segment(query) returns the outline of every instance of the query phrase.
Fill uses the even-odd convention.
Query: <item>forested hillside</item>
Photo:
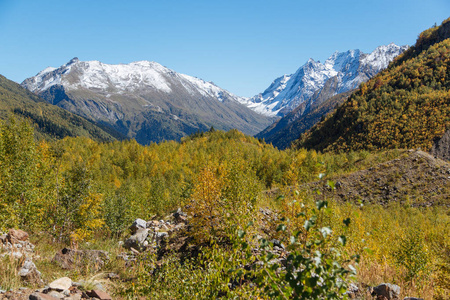
[[[0,119],[5,120],[9,118],[13,113],[31,121],[36,130],[37,137],[48,139],[60,139],[69,136],[85,136],[98,141],[111,141],[117,138],[123,138],[116,132],[112,131],[106,132],[107,128],[102,129],[97,125],[85,119],[53,105],[48,104],[42,99],[15,83],[0,75]]]
[[[431,149],[434,140],[442,136],[450,125],[450,29],[450,19],[446,19],[439,27],[432,28],[420,34],[416,45],[401,55],[384,71],[360,87],[337,111],[324,121],[316,126],[296,143],[296,146],[325,151],[331,150],[340,151],[363,149],[373,150],[378,149],[419,147],[426,150]]]
[[[342,192],[329,178],[371,168],[409,154],[397,151],[383,152],[351,152],[343,154],[321,154],[303,149],[282,151],[235,130],[227,132],[213,130],[187,137],[180,142],[167,142],[143,146],[134,141],[99,143],[84,137],[35,142],[32,126],[13,119],[0,125],[0,231],[18,227],[32,234],[38,256],[32,256],[36,266],[42,273],[37,279],[49,282],[65,275],[81,283],[72,290],[89,289],[100,283],[117,299],[139,297],[183,299],[195,293],[199,299],[291,295],[296,293],[295,286],[301,286],[304,299],[315,299],[320,295],[339,300],[349,286],[348,280],[360,286],[388,281],[400,284],[405,289],[402,293],[437,297],[448,292],[446,285],[449,242],[447,207],[449,200],[438,201],[429,208],[416,208],[422,204],[421,190],[414,190],[416,177],[412,176],[411,189],[416,197],[411,199],[382,198],[388,210],[376,205],[357,206],[333,200],[333,191]],[[110,252],[108,261],[99,264],[88,261],[72,262],[77,266],[67,270],[54,260],[68,251],[76,253],[91,253],[92,249],[102,249]],[[23,264],[7,256],[1,259],[0,274],[2,288],[17,289],[24,284],[17,272]],[[302,274],[291,268],[279,269],[285,258],[302,260]],[[147,229],[134,230],[129,240],[129,227],[134,221],[149,224]],[[316,284],[312,269],[328,281],[326,288]],[[319,180],[316,185],[326,188],[324,195],[303,184]],[[379,182],[368,177],[365,190],[379,189]],[[350,187],[358,184],[359,172],[343,181]],[[42,281],[25,281],[30,288],[39,287]],[[357,270],[352,265],[359,262],[357,277],[349,276]],[[421,172],[438,171],[421,167]],[[415,222],[403,222],[413,215]],[[0,252],[8,254],[8,248],[0,248]],[[132,240],[145,233],[143,240]],[[410,192],[405,184],[401,192]],[[114,274],[108,279],[102,279],[106,274]],[[416,160],[410,159],[413,170]],[[396,188],[394,180],[389,188]],[[413,261],[403,262],[409,256]]]

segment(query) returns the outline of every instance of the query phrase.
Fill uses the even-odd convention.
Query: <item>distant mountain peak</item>
[[[326,82],[331,78],[337,76],[338,80],[337,88],[335,94],[345,92],[353,89],[359,86],[362,82],[366,81],[388,65],[396,56],[406,50],[409,46],[398,46],[393,43],[377,47],[373,52],[366,54],[358,49],[350,50],[343,52],[336,51],[323,63],[322,63],[311,58],[292,75],[286,75],[276,79],[265,91],[251,98],[241,99],[245,105],[259,113],[269,116],[283,116],[294,109],[302,103],[308,100],[318,91],[324,87]]]

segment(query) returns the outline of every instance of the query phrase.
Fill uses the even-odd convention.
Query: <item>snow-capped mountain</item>
[[[355,88],[372,77],[387,66],[396,56],[406,50],[409,46],[398,46],[392,43],[378,47],[371,54],[366,54],[358,50],[351,50],[344,52],[336,52],[329,57],[324,63],[310,59],[292,75],[285,75],[277,79],[262,93],[251,98],[244,99],[240,98],[239,100],[250,108],[259,113],[269,116],[283,116],[294,109],[302,103],[310,99],[316,93],[322,89],[327,81],[335,77],[338,81],[336,87],[331,96],[351,90]]]
[[[21,85],[35,93],[41,93],[47,90],[54,85],[63,85],[66,91],[81,89],[100,90],[121,93],[132,93],[144,88],[155,90],[169,94],[173,92],[172,85],[175,80],[185,88],[188,93],[193,94],[199,93],[203,96],[216,98],[221,102],[226,99],[230,100],[239,101],[240,97],[236,96],[225,90],[220,88],[212,83],[190,76],[178,73],[167,68],[155,62],[147,61],[140,61],[127,64],[110,65],[97,61],[81,61],[77,58],[75,58],[59,68],[49,67],[40,72],[35,76],[25,80]]]
[[[271,118],[258,114],[241,104],[245,100],[211,83],[198,78],[178,73],[155,62],[142,61],[125,64],[111,65],[96,61],[83,61],[75,58],[58,68],[47,67],[35,76],[23,81],[22,86],[41,96],[49,102],[88,118],[108,125],[131,138],[135,138],[142,143],[167,139],[178,139],[187,134],[212,127],[226,130],[236,128],[248,134],[255,134],[270,124]]]

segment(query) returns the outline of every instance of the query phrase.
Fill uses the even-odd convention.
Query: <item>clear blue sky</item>
[[[48,66],[58,67],[76,56],[81,60],[97,60],[113,64],[144,60],[156,61],[176,71],[214,82],[221,87],[241,96],[252,96],[264,90],[278,76],[292,73],[310,58],[323,61],[334,52],[357,48],[368,53],[378,46],[392,42],[400,45],[413,44],[420,32],[450,17],[450,0],[381,0],[373,1],[351,0],[317,1],[287,0],[268,1],[262,0],[212,0],[208,1],[126,0],[0,0],[0,74],[19,83]]]

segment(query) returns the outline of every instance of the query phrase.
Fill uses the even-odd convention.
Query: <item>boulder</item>
[[[141,219],[137,218],[130,227],[131,232],[132,234],[136,234],[136,232],[140,229],[146,229],[147,227],[147,222],[145,220]]]
[[[54,281],[49,284],[49,288],[53,290],[60,291],[68,290],[72,285],[72,281],[70,278],[66,277],[62,277]]]
[[[36,266],[35,265],[30,258],[26,258],[24,262],[18,273],[21,278],[25,281],[32,284],[43,284],[43,282],[41,278],[41,272],[37,270]]]
[[[83,265],[88,264],[96,266],[98,270],[99,269],[104,266],[105,262],[109,260],[109,256],[108,252],[101,250],[77,250],[66,248],[64,248],[56,254],[52,261],[58,264],[61,268],[66,269],[71,269]]]
[[[124,247],[127,249],[133,248],[136,249],[140,249],[146,239],[148,235],[149,230],[140,228],[140,229],[137,230],[136,233],[129,238],[124,242]]]
[[[392,284],[388,283],[383,283],[373,288],[371,295],[376,297],[377,300],[385,300],[398,299],[400,292],[400,287],[397,285]]]
[[[27,240],[29,236],[28,233],[19,229],[10,229],[7,237],[9,241],[13,244],[17,242],[18,241],[25,241]]]

